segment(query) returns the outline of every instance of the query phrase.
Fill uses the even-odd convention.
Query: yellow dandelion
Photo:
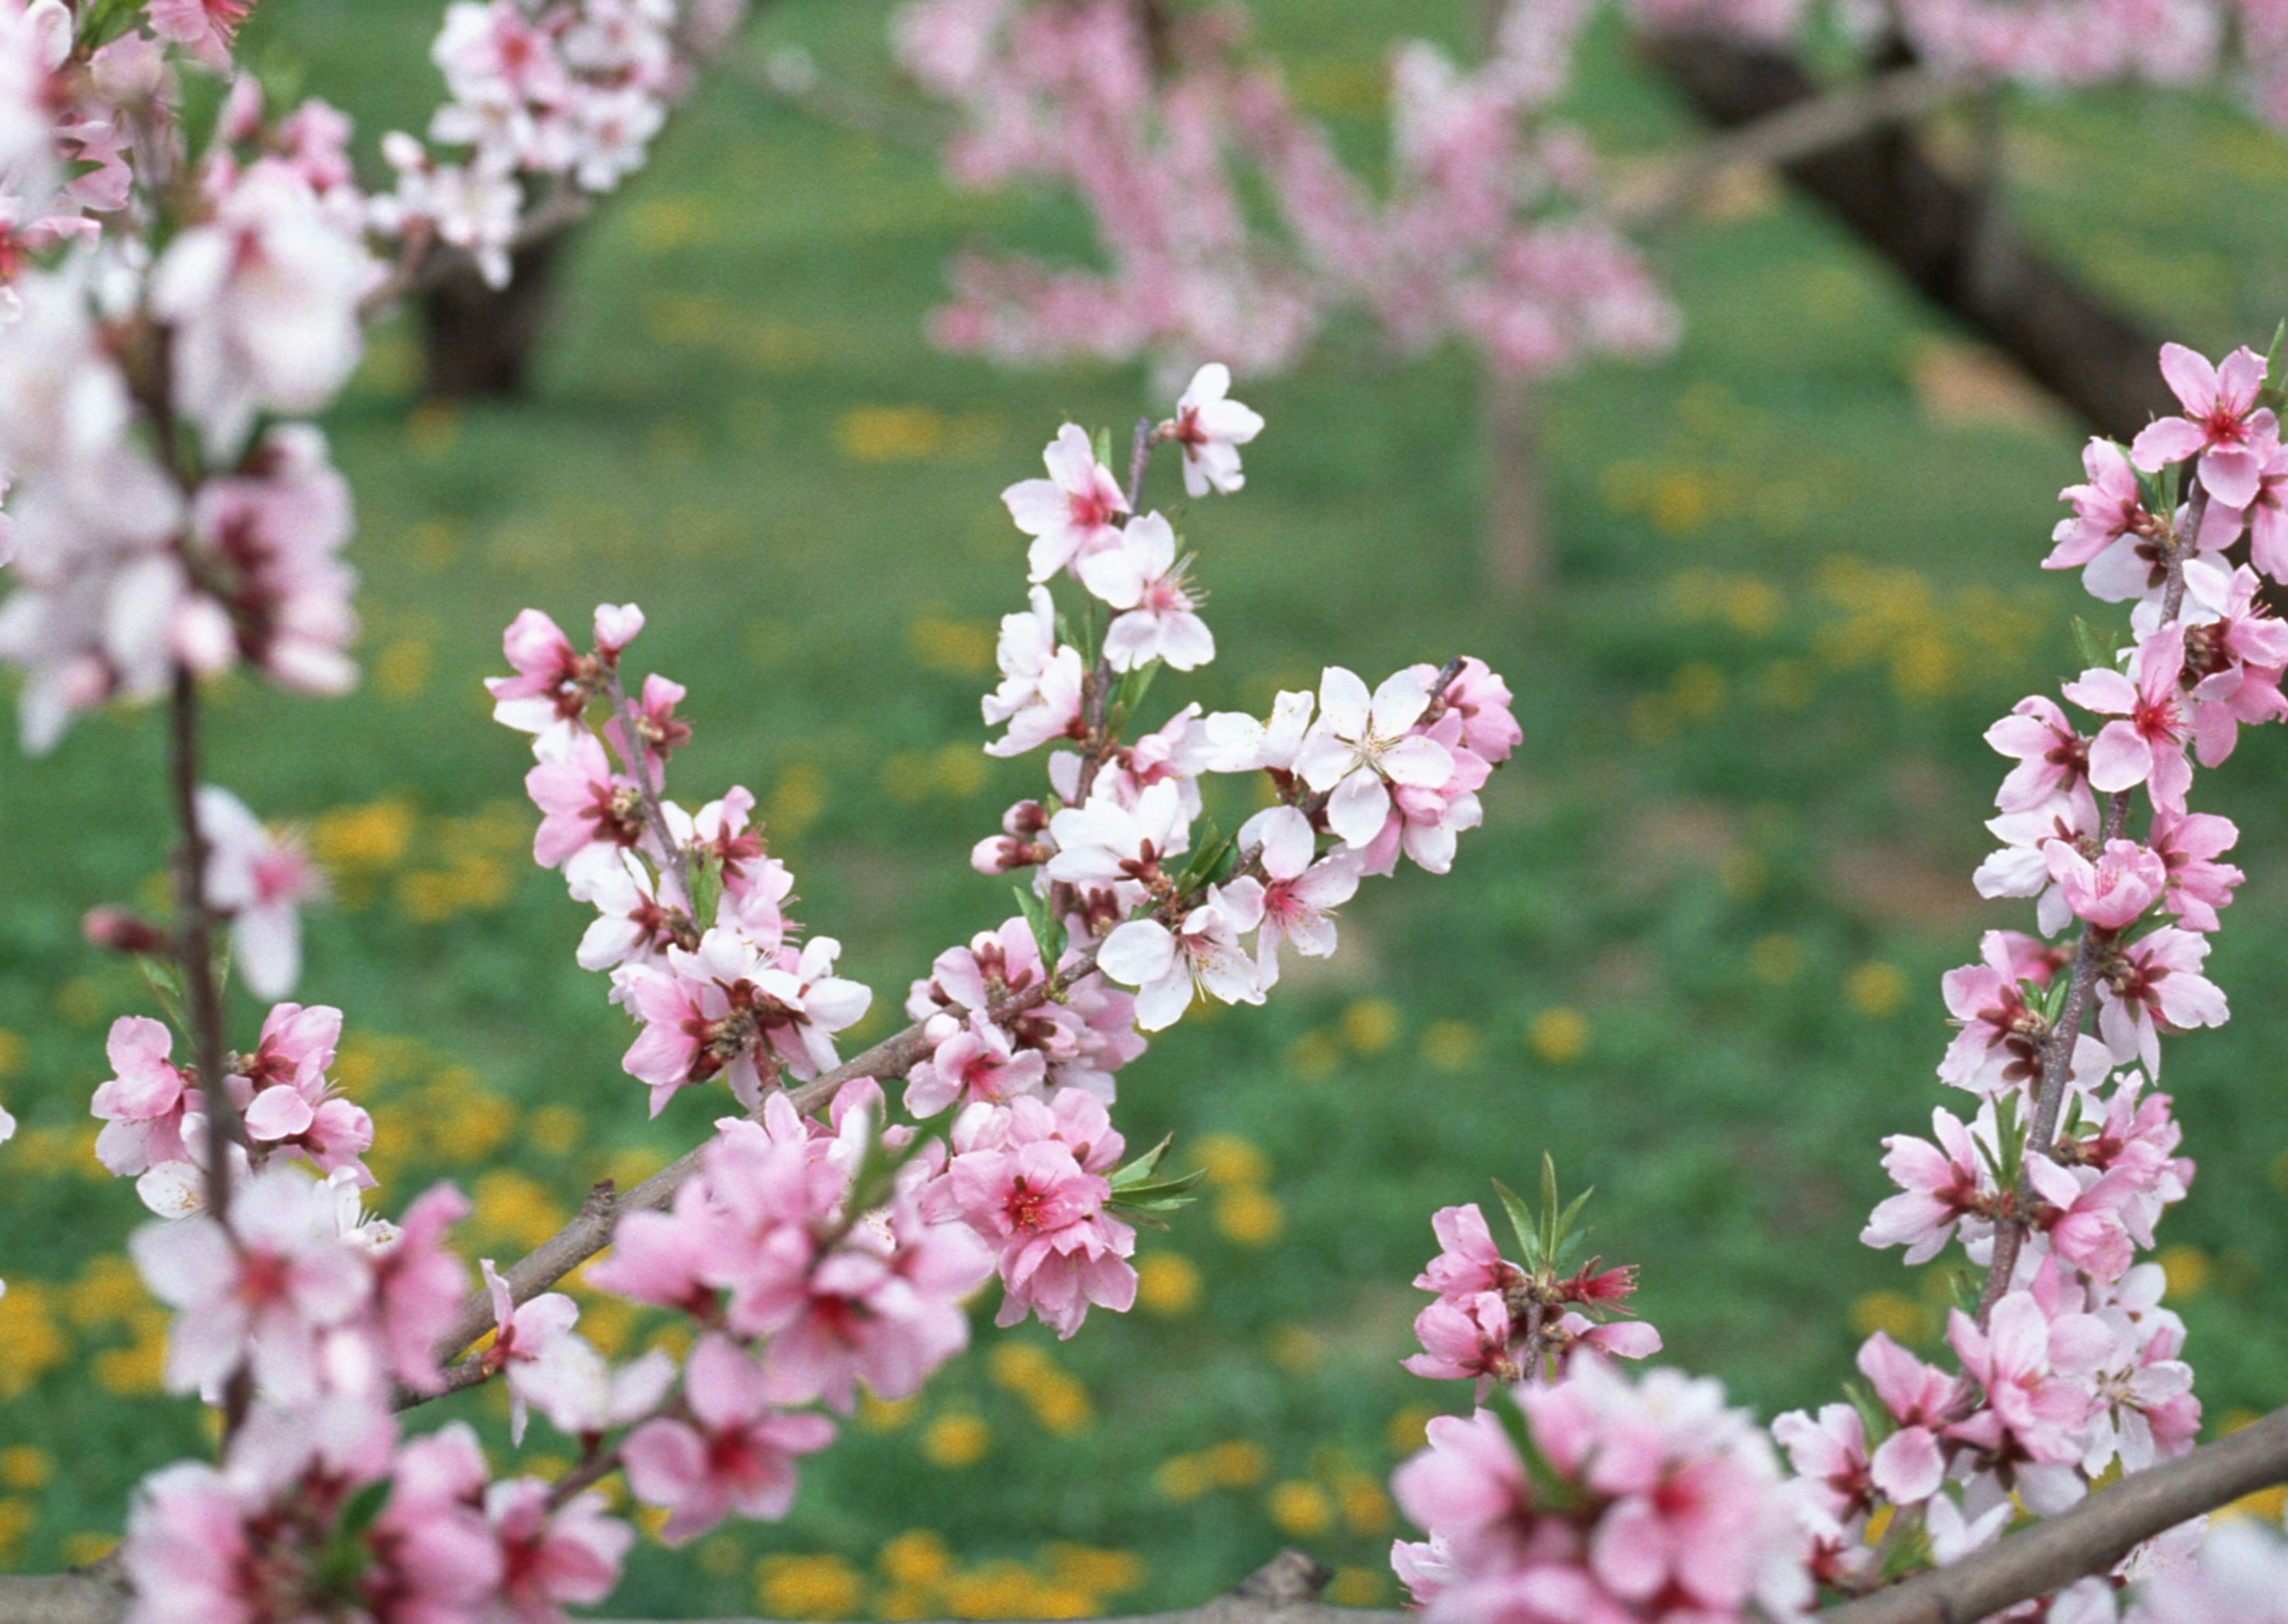
[[[64,1363],[70,1355],[70,1343],[56,1319],[56,1295],[52,1287],[36,1279],[10,1279],[5,1295],[0,1295],[0,1399],[12,1400],[22,1396],[50,1370]]]
[[[1178,1317],[1192,1312],[1197,1306],[1203,1287],[1197,1267],[1180,1254],[1162,1251],[1149,1254],[1138,1263],[1138,1304],[1148,1313],[1164,1317]]]
[[[858,1419],[861,1426],[870,1431],[882,1432],[894,1430],[910,1423],[918,1410],[921,1400],[912,1396],[895,1400],[881,1399],[870,1390],[862,1390],[859,1397]]]
[[[1146,1576],[1146,1565],[1142,1559],[1132,1552],[1063,1543],[1052,1543],[1042,1550],[1042,1563],[1053,1582],[1105,1595],[1118,1594],[1139,1587]]]
[[[1426,1406],[1410,1405],[1394,1413],[1385,1427],[1385,1443],[1392,1455],[1410,1455],[1424,1447],[1426,1443],[1426,1423],[1441,1413]]]
[[[24,1044],[18,1034],[0,1027],[0,1079],[12,1076],[20,1069],[24,1050]]]
[[[1353,1471],[1343,1474],[1337,1486],[1338,1501],[1344,1524],[1355,1534],[1370,1539],[1388,1533],[1394,1519],[1391,1501],[1382,1485],[1369,1474]]]
[[[1386,1599],[1390,1575],[1373,1568],[1356,1566],[1345,1566],[1338,1569],[1324,1593],[1324,1599],[1334,1606],[1363,1608],[1377,1606]]]
[[[1433,1022],[1423,1030],[1419,1041],[1419,1051],[1425,1063],[1435,1070],[1450,1073],[1464,1071],[1475,1062],[1480,1050],[1480,1037],[1475,1028],[1460,1020],[1444,1019]]]
[[[551,1236],[562,1225],[566,1216],[552,1193],[537,1181],[516,1169],[496,1168],[481,1174],[473,1183],[473,1201],[474,1225],[485,1234],[512,1241],[528,1250]]]
[[[1549,1066],[1569,1066],[1581,1058],[1588,1046],[1592,1035],[1589,1019],[1577,1009],[1559,1004],[1538,1011],[1528,1024],[1526,1034],[1528,1046],[1537,1059]]]
[[[756,1594],[761,1609],[775,1616],[794,1619],[839,1619],[853,1616],[863,1604],[867,1587],[864,1576],[838,1557],[829,1555],[775,1554],[762,1557],[756,1565]]]
[[[846,458],[861,463],[923,460],[937,453],[944,440],[946,422],[942,415],[925,405],[859,407],[846,411],[836,421],[837,445]]]
[[[1355,1053],[1371,1055],[1385,1051],[1396,1039],[1402,1021],[1398,1007],[1386,999],[1371,997],[1357,1000],[1347,1007],[1341,1017],[1340,1028],[1344,1040]]]
[[[991,1447],[991,1433],[984,1422],[974,1414],[958,1412],[943,1414],[934,1419],[924,1431],[922,1444],[924,1457],[934,1465],[949,1470],[962,1470],[978,1463]]]
[[[1896,966],[1883,961],[1870,961],[1853,968],[1845,980],[1845,992],[1847,1002],[1860,1013],[1872,1018],[1885,1018],[1897,1012],[1905,1001],[1907,987],[1905,977]]]
[[[96,1354],[91,1364],[97,1384],[106,1391],[123,1396],[138,1396],[155,1393],[163,1390],[170,1321],[167,1312],[153,1305],[131,1311],[127,1319],[133,1339],[129,1347],[106,1350]]]
[[[560,1104],[549,1104],[539,1107],[531,1113],[526,1125],[526,1133],[536,1150],[552,1158],[567,1156],[579,1143],[584,1126],[583,1116],[572,1108]]]
[[[0,1450],[0,1484],[12,1490],[31,1490],[44,1485],[53,1474],[54,1457],[46,1450],[32,1445],[16,1445]]]
[[[884,1577],[898,1586],[926,1587],[935,1584],[952,1570],[952,1558],[941,1537],[933,1531],[917,1529],[898,1535],[885,1543],[877,1554],[876,1565]]]
[[[1335,1522],[1335,1509],[1332,1500],[1322,1486],[1307,1481],[1289,1479],[1274,1485],[1267,1499],[1267,1511],[1275,1526],[1283,1533],[1298,1538],[1314,1538],[1325,1533]]]
[[[86,1566],[109,1555],[118,1546],[119,1535],[92,1531],[66,1534],[59,1542],[60,1551],[65,1562],[75,1568]]]
[[[1188,1454],[1170,1457],[1155,1470],[1153,1481],[1156,1491],[1165,1498],[1181,1503],[1198,1498],[1217,1485],[1215,1477],[1205,1457],[1200,1454]]]
[[[1897,1342],[1911,1345],[1924,1341],[1929,1335],[1929,1317],[1921,1304],[1895,1290],[1880,1289],[1860,1295],[1850,1306],[1847,1318],[1855,1335],[1864,1339],[1880,1331]]]
[[[1191,1146],[1192,1155],[1212,1185],[1226,1187],[1259,1184],[1268,1176],[1268,1163],[1260,1150],[1249,1141],[1229,1133],[1212,1133],[1200,1137]]]
[[[1210,1476],[1219,1487],[1246,1488],[1259,1484],[1267,1473],[1268,1459],[1261,1446],[1249,1440],[1234,1440],[1213,1446],[1203,1453],[1203,1459]]]
[[[1214,1204],[1214,1222],[1224,1236],[1243,1246],[1261,1246],[1276,1239],[1283,1226],[1283,1209],[1277,1199],[1257,1188],[1242,1187],[1226,1191]]]
[[[2208,1285],[2213,1271],[2211,1261],[2199,1248],[2178,1243],[2163,1248],[2157,1258],[2165,1273],[2165,1294],[2169,1298],[2180,1300],[2197,1295]]]

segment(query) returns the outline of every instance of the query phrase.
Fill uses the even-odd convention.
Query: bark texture
[[[2157,371],[2159,338],[2123,316],[2020,237],[1980,193],[1943,173],[1908,128],[1890,123],[1782,163],[1782,173],[1892,264],[1911,284],[2015,360],[2026,373],[2071,407],[2099,432],[2126,441],[2153,417],[2178,410]],[[1679,88],[1699,114],[1719,129],[1736,129],[1819,98],[1820,90],[1792,59],[1782,52],[1728,39],[1696,35],[1655,37],[1643,42],[1644,54]]]

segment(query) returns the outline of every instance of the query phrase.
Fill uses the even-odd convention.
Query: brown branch
[[[2190,1454],[2132,1475],[2069,1510],[1937,1572],[1822,1612],[1822,1624],[1966,1624],[2111,1567],[2138,1543],[2254,1491],[2288,1479],[2288,1407]]]
[[[1783,174],[1887,259],[1919,292],[1972,326],[2102,432],[2127,441],[2153,416],[2177,409],[2154,369],[2159,340],[2113,309],[1991,216],[1977,194],[1943,174],[1905,129],[1895,123],[1782,162]],[[1755,123],[1785,108],[1820,100],[1820,89],[1791,58],[1773,50],[1709,34],[1645,39],[1640,48],[1709,123],[1728,129]]]
[[[1686,149],[1641,177],[1616,186],[1607,204],[1611,217],[1623,226],[1638,228],[1662,224],[1689,205],[1731,170],[1791,163],[1866,138],[1872,133],[1930,112],[1972,89],[1960,76],[1919,66],[1879,74],[1842,88],[1785,103]]]

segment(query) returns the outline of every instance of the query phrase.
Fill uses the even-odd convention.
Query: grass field
[[[1971,891],[2000,763],[1978,740],[1990,718],[2067,670],[2074,585],[2036,571],[2079,439],[1808,213],[1751,186],[1659,245],[1690,326],[1661,365],[1591,372],[1547,391],[1545,505],[1562,567],[1545,598],[1505,609],[1478,590],[1475,377],[1456,354],[1398,362],[1339,334],[1305,369],[1240,390],[1268,418],[1241,495],[1192,512],[1222,660],[1189,683],[1164,674],[1154,702],[1259,707],[1334,661],[1370,673],[1471,651],[1508,674],[1527,734],[1450,876],[1370,885],[1343,918],[1344,953],[1253,1009],[1186,1023],[1123,1077],[1119,1125],[1210,1173],[1206,1199],[1143,1244],[1144,1300],[1061,1345],[1034,1329],[990,1336],[909,1404],[871,1407],[810,1468],[792,1517],[637,1557],[615,1612],[901,1616],[1147,1609],[1200,1598],[1293,1541],[1338,1565],[1339,1599],[1388,1602],[1386,1471],[1466,1390],[1402,1373],[1433,1210],[1528,1178],[1546,1149],[1569,1184],[1594,1183],[1595,1248],[1644,1267],[1639,1304],[1681,1366],[1718,1374],[1760,1413],[1828,1400],[1868,1329],[1933,1343],[1947,1281],[1857,1246],[1884,1134],[1926,1128],[1946,1033],[1936,977],[2029,912]],[[500,669],[499,628],[529,603],[575,626],[600,599],[643,603],[642,662],[686,682],[696,737],[671,780],[687,804],[750,784],[812,928],[876,991],[878,1036],[932,955],[1009,909],[963,857],[1037,769],[980,754],[995,618],[1022,605],[1022,543],[997,500],[1065,418],[1114,424],[1156,409],[1138,369],[1007,374],[929,352],[920,336],[947,256],[966,240],[1069,242],[1074,222],[1053,200],[955,195],[924,160],[806,120],[719,75],[579,245],[536,385],[522,402],[460,409],[416,403],[410,332],[385,331],[329,427],[360,501],[363,687],[322,705],[238,684],[219,694],[211,777],[308,829],[337,896],[312,916],[301,998],[346,1010],[342,1080],[379,1120],[385,1208],[445,1176],[472,1190],[479,1249],[504,1259],[552,1228],[592,1179],[641,1175],[703,1135],[716,1104],[687,1096],[654,1123],[617,1063],[630,1028],[570,959],[584,913],[529,861],[524,741],[489,725],[479,677]],[[78,942],[85,905],[152,896],[167,837],[155,716],[88,719],[48,759],[0,765],[0,1096],[21,1119],[0,1217],[0,1560],[35,1570],[102,1549],[137,1476],[203,1445],[200,1418],[156,1394],[164,1322],[119,1256],[141,1209],[87,1154],[107,1024],[147,1007],[131,974]],[[2210,962],[2239,1018],[2172,1045],[2165,1067],[2201,1176],[2162,1235],[2212,1424],[2288,1399],[2288,1117],[2278,1106],[2288,932],[2282,741],[2256,734],[2198,795],[2240,821],[2248,883]],[[2279,248],[2288,149],[2216,106],[2101,98],[2014,109],[2013,206],[2085,275],[2153,323],[2212,352],[2267,337],[2288,295]],[[413,122],[433,91],[414,0],[269,0],[273,43],[371,128]],[[1355,0],[1261,6],[1306,97],[1370,153],[1387,9]],[[854,0],[785,0],[757,37],[808,41],[828,70],[870,82],[882,8]],[[1606,51],[1582,116],[1625,149],[1664,139],[1678,117]],[[584,1325],[631,1348],[643,1326],[599,1307]],[[504,1448],[501,1405],[457,1400]]]

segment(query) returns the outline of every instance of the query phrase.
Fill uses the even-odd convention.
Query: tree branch
[[[1782,172],[1887,259],[1919,291],[1976,329],[2102,432],[2126,442],[2153,416],[2176,409],[2154,369],[2160,340],[2123,317],[1993,217],[1979,195],[1941,172],[1905,129],[1894,123],[1872,128],[1840,143],[1783,160]],[[1784,110],[1821,101],[1821,91],[1791,58],[1775,51],[1708,34],[1646,38],[1640,48],[1709,122],[1724,130],[1758,123]]]

